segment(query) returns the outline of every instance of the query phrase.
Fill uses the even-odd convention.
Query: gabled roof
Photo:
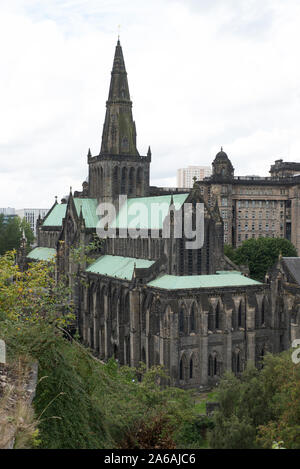
[[[295,281],[296,283],[300,285],[300,257],[283,257],[282,260],[288,270]]]
[[[141,229],[163,229],[163,221],[168,213],[172,195],[164,195],[162,196],[128,198],[126,202],[122,205],[118,214],[112,223],[111,228],[122,228],[120,229],[130,228],[131,224],[139,215],[140,219],[140,226],[132,226]],[[180,208],[188,197],[189,193],[182,194],[173,194],[173,200],[176,211]]]
[[[73,198],[74,202],[78,216],[80,215],[80,210],[82,206],[82,212],[85,223],[86,228],[96,228],[99,220],[99,218],[96,213],[98,202],[97,204],[97,199],[91,198]]]
[[[96,228],[99,219],[96,214],[97,204],[97,199],[91,198],[73,198],[73,199],[78,217],[82,206],[82,212],[86,227],[89,228]],[[60,227],[62,226],[62,221],[66,214],[67,204],[57,204],[52,210],[43,222],[43,226]]]
[[[56,254],[56,250],[52,248],[42,247],[35,247],[27,256],[28,260],[29,259],[41,261],[50,261]]]
[[[139,268],[148,268],[155,262],[148,260],[133,258],[118,256],[104,255],[99,258],[91,265],[85,270],[88,272],[111,277],[115,277],[120,279],[131,280],[133,275],[134,267]]]
[[[261,283],[244,276],[238,272],[228,272],[224,273],[209,275],[178,276],[170,275],[163,275],[152,281],[147,284],[148,286],[153,287],[170,290],[186,289],[214,288],[248,286],[255,285],[262,285]]]
[[[62,220],[65,216],[66,212],[67,204],[56,204],[51,211],[44,221],[42,226],[49,226],[58,227],[62,226]]]

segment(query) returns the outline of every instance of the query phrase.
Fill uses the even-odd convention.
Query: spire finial
[[[223,146],[221,146],[221,151],[223,151]]]
[[[120,45],[120,32],[121,26],[119,23],[118,28],[118,43],[116,44]]]
[[[90,148],[88,150],[88,157],[91,157],[92,156]]]

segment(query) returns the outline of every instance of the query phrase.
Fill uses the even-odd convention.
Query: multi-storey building
[[[3,215],[3,220],[5,224],[12,218],[13,218],[17,216],[14,208],[8,207],[6,208],[0,208],[0,215]]]
[[[235,176],[233,165],[222,148],[213,161],[213,171],[212,176],[196,183],[209,206],[213,206],[218,203],[220,211],[224,224],[224,243],[231,244],[235,247],[240,246],[246,239],[264,237],[279,237],[286,238],[292,242],[300,253],[300,163],[291,163],[278,160],[271,166],[270,177],[248,176]]]
[[[211,176],[212,170],[210,166],[189,166],[186,168],[181,168],[177,170],[177,187],[182,188],[192,188],[194,183],[195,177],[196,179],[197,180],[202,180],[206,177],[207,177]]]
[[[39,217],[44,218],[47,213],[48,213],[49,209],[26,208],[25,208],[23,209],[19,209],[15,211],[16,215],[18,215],[21,219],[25,218],[25,219],[29,224],[34,234],[35,237],[36,235],[36,224]]]

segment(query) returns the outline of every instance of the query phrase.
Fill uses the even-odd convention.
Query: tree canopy
[[[52,449],[79,448],[174,448],[186,441],[193,429],[195,420],[194,403],[189,393],[180,389],[159,385],[168,382],[168,378],[161,367],[157,366],[147,371],[143,364],[138,368],[120,367],[113,358],[106,365],[93,356],[88,349],[79,343],[77,335],[72,338],[68,332],[68,325],[74,325],[73,306],[70,300],[70,289],[66,287],[63,279],[55,280],[55,262],[33,262],[25,272],[21,272],[15,262],[15,252],[9,252],[0,257],[0,338],[6,340],[8,361],[18,363],[25,359],[30,363],[34,360],[38,361],[39,377],[34,406],[39,434],[39,447]],[[202,439],[200,434],[195,438]]]
[[[4,215],[0,213],[0,255],[2,255],[6,252],[15,249],[19,249],[21,242],[23,229],[25,234],[28,249],[29,249],[34,240],[34,235],[28,222],[27,222],[24,217],[22,221],[19,217],[10,217],[6,220]]]
[[[220,409],[214,416],[214,426],[209,439],[211,448],[226,449],[249,449],[262,448],[271,449],[275,442],[283,444],[284,448],[291,449],[300,449],[300,364],[293,363],[291,350],[278,355],[267,354],[264,360],[264,368],[260,371],[253,366],[248,366],[239,380],[231,373],[226,373],[220,383],[218,399],[220,404]]]
[[[238,265],[248,265],[251,277],[260,281],[264,281],[264,277],[268,269],[274,265],[280,253],[284,257],[297,257],[297,251],[291,242],[283,238],[262,238],[264,237],[256,239],[250,239],[243,242],[242,246],[234,250],[231,246],[225,246],[224,251],[227,256],[235,263]]]

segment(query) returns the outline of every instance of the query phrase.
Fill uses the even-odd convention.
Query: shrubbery
[[[143,365],[139,370],[118,366],[114,359],[104,365],[76,340],[69,341],[65,339],[64,329],[72,319],[72,305],[68,299],[68,292],[63,283],[55,283],[53,272],[53,265],[44,263],[33,263],[26,272],[20,272],[14,261],[14,253],[8,253],[0,259],[0,337],[6,340],[9,360],[13,361],[25,356],[39,362],[39,381],[34,404],[39,431],[40,446],[44,448],[110,448],[131,447],[144,448],[153,445],[159,448],[174,447],[181,444],[181,428],[194,418],[194,404],[189,393],[179,389],[159,384],[167,381],[167,377],[159,366],[146,371]]]

